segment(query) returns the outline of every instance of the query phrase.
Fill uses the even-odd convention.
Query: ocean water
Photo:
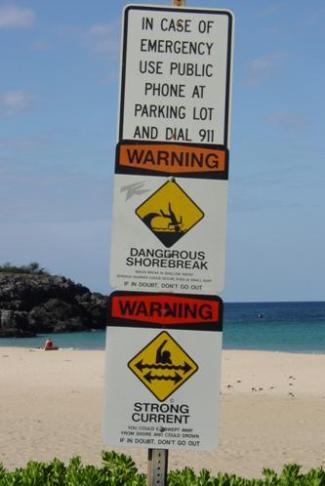
[[[225,303],[223,345],[224,349],[246,349],[325,354],[325,302],[296,302],[286,303]],[[46,337],[51,337],[58,346],[62,348],[87,349],[105,349],[105,331],[89,331],[91,332],[40,335],[35,338],[0,338],[0,346],[42,347]]]

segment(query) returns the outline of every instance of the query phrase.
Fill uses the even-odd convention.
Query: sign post
[[[147,480],[148,486],[167,486],[168,462],[168,449],[148,449],[148,482]]]
[[[148,486],[153,486],[157,485],[167,486],[168,462],[168,449],[158,450],[160,449],[148,449]],[[185,0],[172,0],[173,6],[181,6],[185,5]],[[159,474],[160,470],[164,471],[162,475]],[[165,467],[161,468],[161,463],[163,463]],[[161,476],[161,483],[159,481]],[[157,473],[160,475],[157,477]]]
[[[168,449],[148,449],[148,486],[167,486],[168,462]],[[172,0],[173,6],[185,6],[185,0]]]
[[[217,448],[217,432],[221,363],[223,302],[218,296],[224,286],[225,245],[229,143],[229,124],[233,17],[228,10],[187,8],[184,0],[171,0],[172,7],[133,5],[125,7],[124,20],[118,139],[116,148],[110,274],[110,284],[116,291],[111,293],[106,348],[106,385],[103,433],[105,443],[115,446],[148,448],[148,486],[167,486],[168,449],[211,450]]]

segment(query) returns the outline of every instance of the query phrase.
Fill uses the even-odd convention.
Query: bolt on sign
[[[227,10],[159,7],[154,6],[130,5],[124,10],[119,125],[115,161],[110,279],[113,288],[138,291],[149,290],[156,292],[170,291],[198,294],[219,294],[224,286],[227,192],[229,147],[229,119],[233,22],[232,14]]]

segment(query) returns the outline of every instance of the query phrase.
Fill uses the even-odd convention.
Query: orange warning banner
[[[223,147],[212,145],[191,145],[162,143],[145,143],[140,141],[138,142],[122,142],[118,144],[116,156],[116,172],[145,174],[149,173],[160,173],[170,175],[180,175],[178,176],[194,175],[198,176],[203,175],[213,178],[227,178],[228,168],[228,151]]]

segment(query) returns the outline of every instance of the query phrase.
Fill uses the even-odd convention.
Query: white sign
[[[135,291],[151,290],[155,292],[166,291],[202,294],[218,294],[224,288],[225,242],[228,166],[228,139],[232,29],[232,14],[224,10],[181,9],[130,5],[125,9],[124,24],[121,89],[119,142],[117,147],[114,187],[113,227],[110,273],[110,282],[113,288]]]
[[[105,443],[112,446],[172,449],[209,450],[217,448],[217,433],[222,332],[209,332],[166,330],[114,327],[107,330],[106,355],[105,399],[103,433]]]
[[[113,213],[113,226],[110,273],[110,282],[113,287],[122,290],[189,293],[198,294],[217,294],[223,290],[225,262],[225,237],[227,193],[227,182],[220,180],[181,179],[175,180],[162,177],[150,177],[116,174],[115,179]]]
[[[119,140],[144,140],[201,144],[216,144],[228,147],[228,118],[230,94],[230,78],[232,27],[232,14],[225,10],[181,9],[130,5],[125,10],[120,125]]]

